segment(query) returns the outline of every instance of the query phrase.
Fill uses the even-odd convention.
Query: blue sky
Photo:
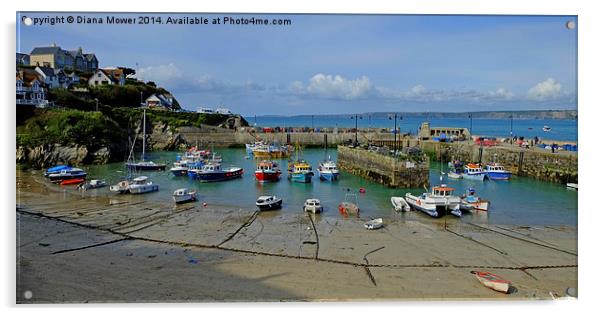
[[[119,66],[138,67],[138,75],[141,79],[154,81],[172,92],[185,108],[193,110],[200,106],[215,107],[222,104],[236,112],[248,115],[278,114],[283,115],[341,113],[376,111],[449,111],[556,109],[576,109],[576,52],[577,29],[566,28],[566,21],[578,21],[575,16],[411,16],[329,15],[256,15],[226,14],[233,17],[289,18],[293,24],[286,26],[231,25],[126,25],[68,24],[17,26],[17,51],[27,53],[37,46],[47,46],[54,42],[66,49],[83,48],[85,52],[95,52],[102,66]],[[218,18],[225,14],[151,14],[166,20],[168,16]],[[69,14],[60,15],[103,17],[116,14]],[[52,14],[22,13],[30,17],[56,16]],[[121,14],[135,18],[140,14]]]

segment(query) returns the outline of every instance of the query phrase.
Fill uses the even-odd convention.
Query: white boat
[[[256,206],[262,211],[267,210],[271,210],[280,209],[282,205],[282,199],[275,196],[259,196],[256,202]]]
[[[391,202],[393,206],[394,210],[399,212],[402,211],[410,211],[410,206],[405,200],[403,197],[391,197]]]
[[[576,183],[568,183],[567,182],[566,187],[570,189],[578,190],[578,184]]]
[[[486,173],[483,171],[482,167],[478,164],[468,163],[464,168],[463,178],[466,179],[479,181],[483,181],[485,177]]]
[[[423,212],[433,217],[441,217],[447,214],[448,210],[454,216],[460,217],[461,215],[460,205],[461,201],[460,197],[453,195],[454,189],[443,184],[439,186],[433,187],[431,193],[424,193],[418,196],[415,196],[410,193],[406,193],[405,200],[413,208]]]
[[[315,214],[318,213],[322,212],[323,208],[321,204],[320,200],[312,198],[311,199],[307,199],[304,204],[303,208],[305,212],[311,212]]]
[[[463,197],[462,195],[460,207],[462,211],[471,211],[475,210],[480,211],[488,211],[489,206],[490,202],[487,200],[482,199],[476,195],[476,191],[471,187]]]
[[[128,161],[126,164],[127,168],[137,171],[139,170],[143,171],[147,171],[166,170],[166,164],[160,163],[156,163],[152,161],[145,161],[146,131],[146,108],[143,111],[143,123],[142,125],[143,129],[142,146],[142,150],[141,161],[137,162],[132,161]],[[133,145],[132,150],[133,152]]]
[[[381,218],[376,218],[365,223],[364,226],[366,229],[371,230],[379,229],[379,228],[383,227],[383,219]]]
[[[493,274],[489,272],[471,271],[472,274],[474,274],[478,281],[485,286],[494,290],[504,293],[508,293],[510,289],[511,282],[497,275]]]
[[[111,185],[109,189],[113,192],[124,193],[129,193],[129,189],[130,181],[126,180],[124,180],[114,185]]]
[[[196,201],[196,191],[190,191],[186,188],[183,188],[175,190],[172,196],[175,203],[177,204]]]
[[[447,174],[449,179],[461,179],[463,178],[462,174],[457,173],[452,171],[449,171]]]
[[[552,128],[546,125],[547,126],[545,126],[541,129],[545,132],[549,132],[553,129]]]
[[[152,181],[148,181],[148,177],[144,176],[139,176],[141,177],[134,178],[128,187],[128,190],[130,194],[140,194],[158,191],[159,190],[159,186],[158,184],[154,184]]]
[[[329,181],[335,181],[338,179],[339,175],[339,171],[335,162],[330,159],[330,157],[328,157],[328,159],[321,163],[320,164],[318,168],[318,173],[320,180]]]
[[[105,181],[96,179],[92,179],[94,180],[90,180],[88,183],[82,184],[77,188],[82,191],[86,191],[91,189],[102,188],[100,187],[104,187],[108,184]]]

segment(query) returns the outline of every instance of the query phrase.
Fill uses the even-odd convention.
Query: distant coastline
[[[488,111],[466,112],[397,112],[398,114],[408,118],[412,117],[439,118],[466,118],[470,115],[475,119],[499,119],[508,118],[512,115],[513,119],[577,119],[577,110],[525,110],[523,111]],[[387,118],[393,112],[365,112],[359,114],[375,118]],[[292,118],[309,118],[313,116],[311,114],[307,115],[259,115],[256,117],[271,118],[285,117]],[[329,118],[342,118],[354,114],[319,114],[313,115],[314,117]],[[246,118],[252,118],[252,115],[247,115]]]

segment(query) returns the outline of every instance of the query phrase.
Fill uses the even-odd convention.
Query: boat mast
[[[146,124],[146,119],[145,112],[146,114],[146,109],[143,109],[143,137],[142,150],[142,154],[141,161],[145,161],[145,142],[146,134],[145,130]]]

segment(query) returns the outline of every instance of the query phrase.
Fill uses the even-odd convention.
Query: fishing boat
[[[338,206],[339,211],[342,215],[346,216],[351,215],[359,216],[359,214],[360,208],[359,210],[357,195],[349,193],[348,192],[345,196],[345,201],[341,202]]]
[[[578,190],[578,184],[576,183],[567,183],[566,186],[569,190],[570,189]]]
[[[188,173],[188,167],[187,163],[183,162],[174,162],[173,166],[174,167],[170,168],[170,172],[175,176],[186,176]]]
[[[280,179],[281,171],[276,163],[272,161],[267,160],[263,160],[257,164],[257,168],[255,172],[255,177],[258,182],[275,182]]]
[[[339,171],[335,162],[330,159],[330,157],[328,157],[328,159],[319,164],[318,171],[319,178],[320,180],[329,181],[334,181],[338,180],[339,175]]]
[[[410,206],[405,200],[403,197],[391,197],[391,203],[393,206],[394,210],[399,212],[402,211],[410,211]]]
[[[479,164],[469,163],[464,168],[463,179],[474,180],[479,181],[483,181],[485,177],[486,173],[484,172],[482,168]]]
[[[202,182],[213,182],[231,180],[237,178],[242,177],[243,173],[243,169],[239,167],[231,167],[224,169],[221,168],[221,164],[217,163],[210,162],[202,166],[201,170],[188,170],[193,171],[194,175],[193,178]]]
[[[69,168],[67,169],[63,169],[56,173],[49,174],[48,177],[49,180],[54,183],[59,183],[64,180],[75,179],[85,179],[87,175],[87,174],[83,169],[77,168]]]
[[[187,165],[187,173],[188,177],[192,179],[196,179],[197,177],[198,172],[200,172],[205,164],[205,163],[199,161],[199,162],[192,163]]]
[[[488,211],[489,206],[490,202],[487,200],[482,199],[476,195],[476,192],[474,188],[469,188],[466,194],[461,197],[461,202],[460,206],[461,210],[466,211],[471,211],[475,210],[480,211]]]
[[[166,168],[166,164],[156,163],[152,161],[146,161],[145,158],[146,133],[146,108],[143,111],[143,125],[142,150],[141,161],[138,162],[130,161],[126,163],[127,168],[138,171],[144,171],[165,170]],[[133,151],[133,145],[132,148]]]
[[[307,183],[311,182],[314,173],[313,173],[311,165],[304,160],[299,160],[293,162],[289,164],[289,174],[288,176],[291,181],[296,182]]]
[[[319,199],[311,198],[306,200],[304,204],[303,209],[305,212],[311,212],[315,214],[318,213],[322,212],[323,208]]]
[[[174,191],[172,196],[175,203],[179,204],[196,201],[197,200],[196,195],[196,191],[190,191],[186,188],[181,188]]]
[[[506,170],[503,165],[502,165],[498,163],[491,163],[486,165],[485,174],[486,172],[486,177],[491,180],[509,180],[511,177],[511,172]]]
[[[365,223],[364,226],[365,228],[369,230],[373,230],[378,229],[383,227],[383,219],[381,218],[376,218]]]
[[[76,178],[74,179],[68,179],[62,180],[60,181],[60,185],[73,185],[80,184],[86,181],[82,178]]]
[[[58,165],[47,169],[45,173],[44,174],[45,177],[49,177],[51,174],[55,174],[59,173],[64,170],[68,170],[74,168],[68,165]]]
[[[129,193],[129,187],[131,183],[131,181],[129,180],[123,180],[114,185],[111,185],[109,188],[110,191],[120,193],[120,194]]]
[[[256,206],[262,211],[280,209],[282,205],[282,199],[272,195],[272,196],[259,196],[256,202]]]
[[[553,129],[552,128],[546,125],[541,129],[545,132],[549,132]]]
[[[88,183],[84,183],[79,186],[78,189],[82,191],[85,191],[99,188],[104,187],[108,184],[105,181],[96,179],[92,179],[94,180],[90,180]]]
[[[443,184],[433,187],[430,193],[426,192],[418,196],[416,196],[410,193],[406,193],[405,199],[410,206],[415,209],[423,212],[433,217],[439,218],[445,215],[449,212],[455,216],[460,217],[461,215],[460,205],[461,201],[460,197],[453,195],[454,189]]]
[[[474,274],[478,281],[485,286],[494,290],[504,293],[508,293],[510,289],[511,282],[508,280],[506,280],[499,276],[489,272],[475,271],[471,271],[472,274]]]
[[[287,146],[281,146],[275,143],[268,144],[264,143],[257,143],[251,147],[251,152],[253,156],[258,159],[286,158],[290,156],[290,148]]]
[[[154,192],[159,190],[159,185],[157,184],[152,183],[154,182],[148,180],[148,177],[144,176],[140,176],[138,177],[133,179],[131,183],[129,184],[128,188],[128,192],[131,194],[140,194]]]

